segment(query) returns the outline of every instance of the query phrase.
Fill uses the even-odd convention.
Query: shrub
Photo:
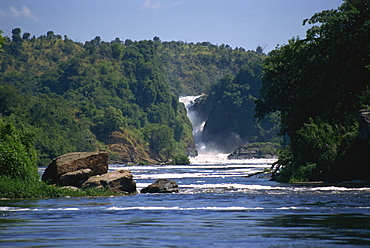
[[[181,155],[174,156],[174,157],[171,164],[176,165],[185,165],[190,164],[190,161],[188,157],[184,155],[181,154]]]
[[[5,176],[0,176],[0,197],[3,198],[41,198],[58,197],[62,196],[62,192],[59,188],[46,185],[44,182],[37,180],[32,181],[30,180],[26,181],[18,178],[13,178]]]
[[[18,179],[24,180],[28,180],[32,181],[38,178],[36,160],[36,152],[33,146],[34,136],[32,133],[27,132],[24,130],[17,130],[12,124],[3,122],[4,121],[0,120],[0,176],[5,176]]]
[[[338,162],[343,153],[347,150],[349,146],[357,134],[356,128],[355,126],[345,127],[338,125],[331,125],[325,122],[321,122],[320,120],[313,120],[310,118],[308,122],[303,125],[303,127],[296,132],[295,142],[296,146],[285,149],[285,153],[280,152],[279,158],[279,162],[283,167],[278,179],[281,181],[302,181],[331,179],[338,168]]]

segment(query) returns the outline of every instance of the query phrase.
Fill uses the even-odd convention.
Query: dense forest
[[[370,142],[366,135],[360,135],[358,117],[364,121],[363,116],[359,114],[360,109],[370,109],[370,2],[366,0],[347,0],[338,9],[325,11],[316,14],[302,23],[314,25],[307,32],[305,39],[296,38],[270,52],[264,63],[263,84],[256,108],[257,114],[260,118],[277,111],[281,116],[281,131],[286,137],[286,147],[280,154],[279,163],[283,168],[279,179],[285,181],[304,181],[308,180],[339,181],[358,179],[370,181]],[[369,132],[369,123],[364,122],[365,131]]]
[[[238,48],[233,49],[228,45],[223,44],[219,46],[211,44],[210,42],[195,43],[187,43],[180,41],[164,42],[158,44],[158,51],[170,84],[172,91],[177,95],[198,95],[207,92],[212,84],[216,83],[222,78],[227,75],[231,75],[235,76],[243,66],[250,64],[259,63],[264,56],[262,47],[258,46],[255,51],[247,51],[243,48]],[[153,40],[159,40],[156,36]]]
[[[203,93],[226,74],[236,75],[242,66],[261,60],[262,52],[246,51],[241,48],[233,49],[227,45],[216,46],[207,42],[194,44],[177,41],[163,42],[156,36],[152,40],[136,41],[128,40],[122,41],[118,38],[110,42],[104,42],[97,36],[93,40],[82,43],[72,41],[66,35],[62,36],[50,31],[38,38],[28,33],[22,33],[21,28],[13,28],[11,37],[5,37],[3,51],[0,55],[0,104],[1,122],[10,123],[20,130],[26,130],[34,134],[35,146],[39,165],[46,165],[55,157],[72,151],[88,151],[101,149],[110,151],[112,162],[131,163],[153,163],[164,162],[182,156],[196,155],[191,129],[191,124],[188,120],[184,106],[177,101],[180,95],[191,95]]]

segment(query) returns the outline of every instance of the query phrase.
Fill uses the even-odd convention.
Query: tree
[[[121,44],[117,42],[118,43],[114,43],[112,46],[112,54],[115,59],[120,60],[122,52],[123,52],[123,49]]]
[[[291,144],[288,148],[290,157],[280,157],[280,163],[286,166],[283,170],[287,180],[291,179],[298,173],[305,180],[341,180],[330,176],[336,173],[340,164],[342,156],[349,151],[348,147],[351,142],[356,142],[354,130],[357,125],[356,116],[359,109],[369,106],[368,102],[363,102],[361,97],[369,91],[370,73],[366,68],[370,62],[370,24],[369,0],[347,0],[336,10],[323,11],[304,21],[304,24],[321,24],[310,28],[307,32],[306,39],[291,39],[287,45],[282,46],[271,52],[265,62],[262,80],[263,84],[256,108],[257,115],[261,118],[272,112],[279,111],[281,115],[282,133],[290,136]],[[365,171],[357,163],[350,170]],[[355,179],[366,179],[366,175],[359,173]]]
[[[53,31],[48,31],[47,34],[47,39],[55,39],[56,36],[55,35]]]
[[[3,45],[5,40],[3,36],[2,35],[3,31],[1,29],[0,31],[0,52],[3,52],[2,45]]]
[[[175,143],[173,130],[168,126],[160,124],[150,124],[145,127],[144,131],[144,135],[145,139],[149,144],[149,146],[158,156],[163,158],[164,160],[168,160],[173,155],[174,149],[174,145]]]
[[[256,51],[257,54],[262,54],[264,49],[260,46],[257,46]]]
[[[27,32],[28,33],[24,33],[22,37],[23,40],[28,40],[30,38],[31,34]]]
[[[100,36],[96,36],[93,40],[90,41],[90,44],[96,46],[100,45],[101,41],[101,37]]]
[[[22,39],[20,35],[21,33],[21,29],[19,28],[14,28],[16,29],[12,29],[12,41],[18,44],[21,43],[22,43],[23,40]]]

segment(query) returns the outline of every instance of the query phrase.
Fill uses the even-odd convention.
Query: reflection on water
[[[132,172],[139,187],[144,187],[158,178],[176,179],[181,189],[179,194],[139,194],[127,197],[67,198],[32,200],[0,200],[0,246],[9,247],[21,246],[54,247],[58,246],[71,247],[99,246],[148,247],[324,247],[370,247],[370,187],[348,187],[324,185],[316,186],[283,184],[270,181],[266,178],[246,178],[245,175],[268,167],[272,161],[250,160],[236,163],[198,164],[187,166],[134,166],[128,167]],[[121,168],[121,165],[111,165],[112,170]]]

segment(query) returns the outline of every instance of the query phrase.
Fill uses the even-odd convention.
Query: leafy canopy
[[[348,151],[348,143],[355,142],[357,123],[356,117],[358,110],[369,107],[369,91],[370,73],[368,69],[370,62],[370,5],[368,0],[347,0],[336,10],[323,11],[304,21],[315,26],[308,30],[305,39],[294,38],[285,45],[273,50],[265,61],[262,81],[263,81],[260,98],[257,102],[256,108],[257,116],[262,118],[272,112],[279,111],[281,115],[281,132],[290,138],[289,155],[288,159],[281,157],[282,162],[292,174],[296,171],[300,171],[309,163],[310,169],[302,178],[313,180],[333,178],[332,180],[344,179],[343,175],[335,174],[342,163],[342,159]],[[360,164],[356,167],[359,173],[355,176],[364,179],[369,175],[369,171],[361,167]],[[348,135],[352,137],[351,141],[347,140]],[[329,132],[333,139],[328,139]]]

